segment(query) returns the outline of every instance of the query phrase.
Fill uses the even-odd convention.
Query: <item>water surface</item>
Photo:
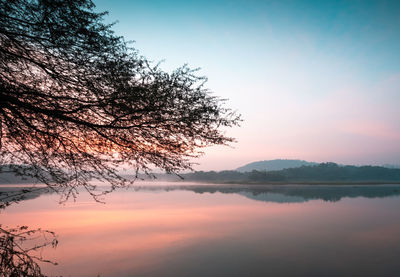
[[[41,228],[51,230],[57,233],[59,244],[57,248],[44,248],[42,255],[59,265],[41,264],[44,272],[49,275],[78,276],[325,276],[400,276],[400,185],[378,186],[269,186],[177,185],[146,183],[131,189],[114,192],[105,198],[106,204],[96,203],[83,192],[76,201],[60,205],[58,196],[53,194],[42,194],[9,207],[0,214],[2,226],[27,225],[32,228]]]

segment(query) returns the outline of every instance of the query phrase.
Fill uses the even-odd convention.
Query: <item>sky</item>
[[[202,157],[194,161],[196,170],[217,170],[234,169],[252,161],[278,159],[300,159],[318,162],[335,162],[345,164],[400,164],[400,33],[400,1],[250,1],[208,1],[153,1],[93,0],[98,11],[109,11],[106,22],[118,21],[113,28],[117,34],[134,43],[140,54],[155,62],[163,60],[162,68],[168,72],[187,63],[191,68],[201,68],[197,74],[208,78],[207,87],[216,95],[227,100],[226,105],[242,114],[243,121],[241,126],[225,130],[227,135],[238,139],[230,147],[218,146],[205,149]]]

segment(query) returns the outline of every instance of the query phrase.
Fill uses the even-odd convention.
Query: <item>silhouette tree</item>
[[[111,25],[103,24],[104,13],[94,13],[94,4],[89,0],[0,0],[0,164],[7,165],[4,170],[38,179],[66,197],[75,196],[77,187],[82,186],[95,197],[94,186],[88,183],[93,179],[109,182],[111,190],[128,183],[118,172],[118,166],[127,165],[139,172],[150,173],[153,166],[172,173],[191,168],[190,159],[201,154],[200,148],[211,145],[228,143],[234,140],[222,133],[221,128],[237,125],[240,119],[237,114],[223,105],[223,100],[212,95],[204,86],[205,78],[196,76],[195,71],[186,66],[177,69],[171,73],[163,72],[159,66],[151,63],[111,30]]]
[[[44,276],[38,263],[40,262],[45,263],[57,264],[56,263],[43,258],[41,253],[44,248],[48,246],[57,247],[58,241],[54,233],[54,232],[38,229],[30,229],[26,226],[19,226],[15,228],[3,228],[0,224],[0,277],[6,277],[11,276],[20,277],[40,277]]]

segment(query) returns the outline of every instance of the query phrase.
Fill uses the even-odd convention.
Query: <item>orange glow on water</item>
[[[10,226],[24,224],[33,228],[38,227],[56,232],[60,242],[57,249],[46,248],[42,254],[48,259],[58,262],[58,266],[43,264],[44,272],[51,275],[82,276],[128,276],[152,276],[174,265],[179,269],[186,264],[193,266],[197,263],[197,259],[215,255],[242,255],[268,261],[280,256],[291,262],[300,261],[306,263],[306,259],[320,259],[320,248],[326,248],[328,259],[333,258],[337,247],[342,244],[353,247],[364,247],[367,243],[379,249],[381,238],[386,237],[384,245],[400,243],[398,236],[399,225],[391,225],[373,226],[365,216],[367,214],[379,217],[379,210],[376,205],[366,205],[360,200],[355,206],[349,201],[342,201],[341,205],[316,200],[303,203],[280,203],[255,201],[237,194],[208,193],[198,194],[187,191],[157,192],[143,192],[121,191],[110,195],[106,200],[106,205],[93,202],[85,197],[79,198],[76,203],[58,204],[54,195],[42,196],[38,199],[26,201],[16,206],[12,206],[2,214],[2,224]],[[394,212],[390,217],[398,217]]]

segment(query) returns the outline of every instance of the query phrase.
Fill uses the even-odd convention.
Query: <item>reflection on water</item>
[[[41,250],[46,247],[51,246],[55,248],[57,246],[58,242],[54,233],[50,231],[38,229],[30,229],[26,226],[19,226],[12,228],[2,228],[0,225],[0,276],[10,276],[14,277],[23,276],[28,276],[32,277],[43,276],[39,262],[46,263],[50,263],[56,265],[56,263],[44,259],[41,255]]]
[[[77,276],[168,276],[400,276],[398,261],[400,254],[400,186],[357,186],[353,187],[333,186],[250,186],[170,185],[157,186],[141,185],[129,190],[121,190],[107,196],[105,204],[96,203],[83,193],[76,202],[59,205],[57,196],[45,194],[9,207],[0,214],[2,226],[28,225],[32,228],[44,228],[56,232],[59,240],[58,248],[44,248],[42,255],[59,265],[42,264],[43,271],[50,275]]]
[[[305,202],[311,200],[318,199],[335,202],[340,200],[345,197],[353,198],[357,197],[376,198],[380,198],[400,195],[400,185],[355,185],[351,186],[341,185],[213,185],[206,184],[200,185],[194,183],[187,185],[159,185],[135,186],[136,190],[162,190],[166,191],[181,190],[186,190],[198,193],[222,193],[229,194],[233,193],[242,195],[255,200],[270,202],[286,203],[301,202]]]

